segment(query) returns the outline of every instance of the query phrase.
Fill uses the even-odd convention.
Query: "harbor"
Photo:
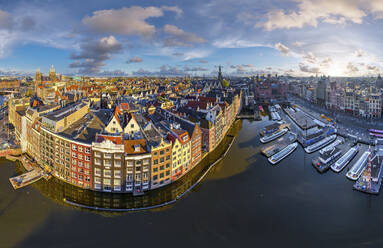
[[[358,137],[351,135],[338,135],[335,121],[325,115],[309,113],[303,108],[296,105],[290,105],[277,108],[276,106],[267,106],[270,113],[269,119],[269,123],[259,131],[261,143],[272,142],[261,147],[261,153],[268,158],[268,162],[274,165],[280,162],[296,150],[298,142],[307,154],[313,154],[311,161],[312,166],[321,174],[326,172],[331,168],[334,172],[339,173],[350,165],[346,173],[347,178],[355,182],[352,188],[365,192],[369,191],[372,194],[378,194],[380,187],[382,174],[380,165],[381,157],[375,154],[381,154],[375,151],[372,160],[372,167],[368,169],[370,153],[364,144],[371,144],[371,142],[364,142]],[[370,187],[366,187],[366,172],[371,174]],[[382,137],[380,131],[370,129],[369,132],[375,134],[376,138]],[[370,149],[380,151],[377,144],[374,143]],[[276,118],[276,112],[280,118]],[[279,111],[283,109],[283,113]]]

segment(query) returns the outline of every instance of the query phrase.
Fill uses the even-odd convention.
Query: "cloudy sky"
[[[107,1],[95,0],[49,0],[9,1],[1,0],[0,5],[0,73],[5,74],[36,71],[39,67],[45,74],[52,63],[58,73],[86,75],[185,75],[183,74],[209,75],[216,73],[218,65],[222,65],[224,73],[234,75],[250,75],[256,73],[273,73],[295,75],[307,75],[324,74],[334,76],[348,76],[375,75],[381,72],[383,65],[383,0],[233,0],[147,1],[111,0]]]

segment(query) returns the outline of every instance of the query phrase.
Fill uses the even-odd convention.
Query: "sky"
[[[243,76],[258,74],[281,74],[295,76],[327,75],[332,76],[375,76],[381,73],[383,66],[383,0],[185,0],[147,1],[111,0],[107,1],[95,0],[24,0],[0,0],[0,75],[32,74],[39,69],[44,73],[48,73],[51,63],[55,66],[57,73],[71,75],[122,76],[140,76],[163,75],[171,76],[196,75],[216,75],[218,66],[222,65],[224,75]]]

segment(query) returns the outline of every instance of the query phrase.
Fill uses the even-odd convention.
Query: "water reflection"
[[[130,194],[116,194],[101,192],[97,192],[81,189],[54,178],[48,181],[41,180],[31,186],[37,189],[45,196],[60,204],[77,208],[72,203],[78,204],[94,208],[115,209],[137,209],[150,207],[160,205],[174,200],[186,191],[208,170],[209,166],[215,162],[218,158],[222,156],[231,142],[238,134],[242,127],[242,121],[238,120],[233,125],[228,134],[220,145],[214,152],[207,155],[199,165],[179,180],[172,184],[146,193],[142,196],[138,196],[134,197]],[[223,162],[218,163],[209,173],[214,173],[221,167]],[[23,172],[21,165],[17,165],[16,170],[19,174]],[[191,191],[198,191],[198,186]],[[160,209],[169,208],[169,205],[161,208]]]

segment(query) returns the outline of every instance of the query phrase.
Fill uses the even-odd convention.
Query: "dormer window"
[[[134,150],[135,152],[139,152],[140,150],[140,145],[134,145]]]

